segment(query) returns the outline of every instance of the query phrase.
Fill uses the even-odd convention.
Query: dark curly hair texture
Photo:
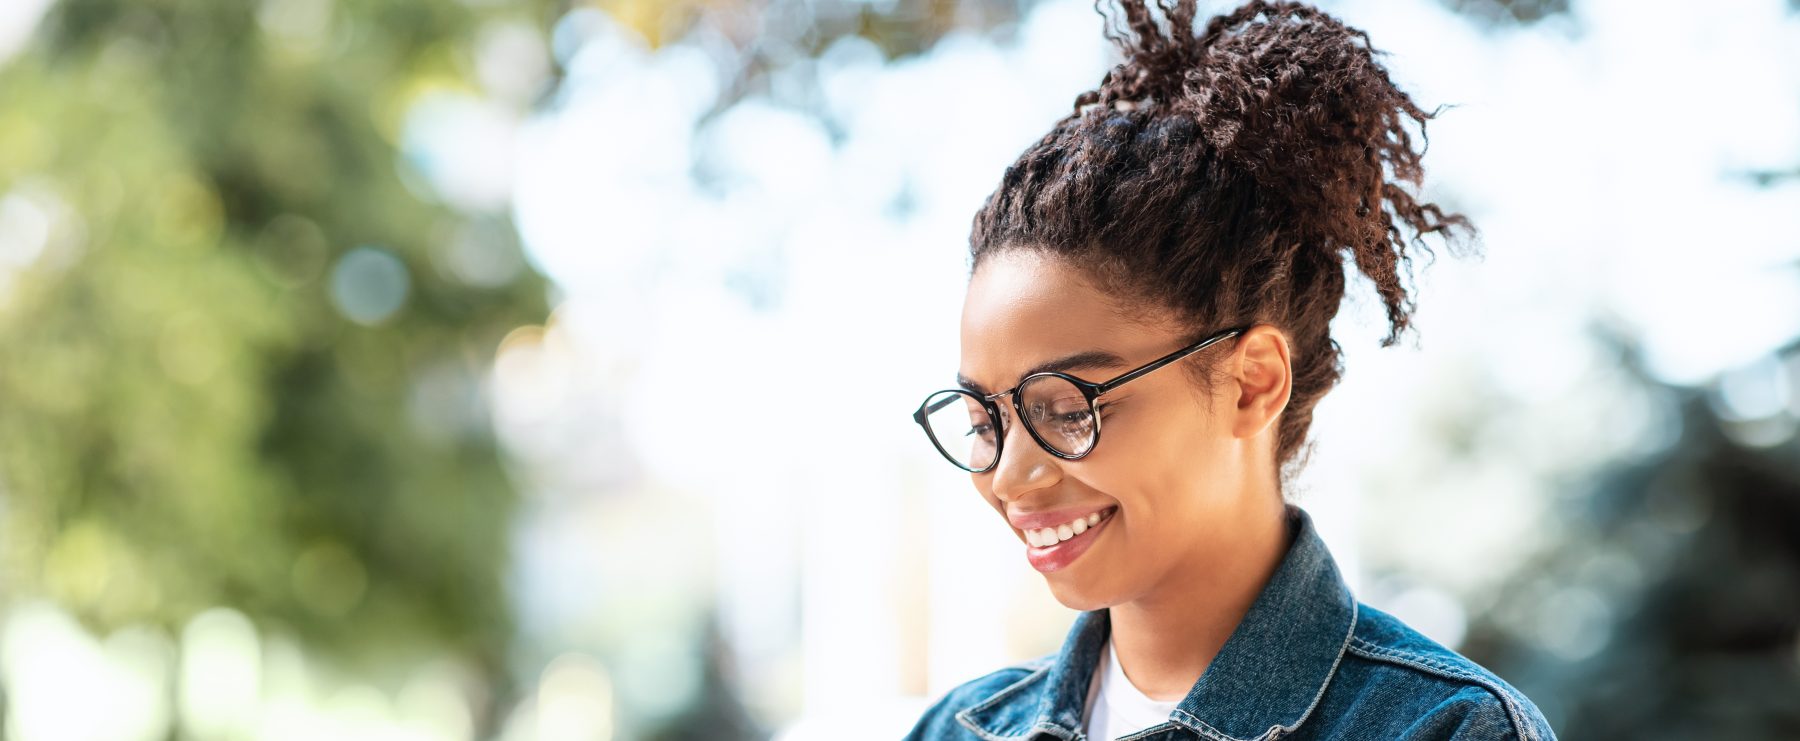
[[[1099,88],[1077,96],[1074,110],[1017,159],[973,219],[971,274],[989,254],[1025,248],[1064,258],[1120,303],[1122,316],[1172,315],[1197,330],[1267,323],[1283,329],[1291,342],[1292,392],[1278,431],[1276,465],[1285,471],[1306,437],[1315,405],[1342,375],[1341,350],[1328,331],[1345,292],[1345,252],[1373,283],[1386,308],[1391,330],[1380,345],[1391,346],[1408,326],[1414,305],[1396,270],[1403,262],[1412,277],[1403,224],[1421,249],[1426,233],[1438,233],[1455,249],[1454,228],[1474,237],[1468,218],[1420,201],[1399,183],[1419,186],[1423,168],[1405,124],[1433,118],[1394,85],[1364,32],[1304,3],[1253,1],[1210,20],[1195,34],[1195,0],[1159,0],[1169,32],[1165,34],[1143,0],[1119,0],[1135,41],[1108,27],[1104,34],[1122,49],[1125,60],[1106,75]],[[1189,366],[1197,383],[1208,385],[1207,368]]]

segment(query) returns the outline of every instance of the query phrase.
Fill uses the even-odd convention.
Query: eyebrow
[[[1075,369],[1088,368],[1116,367],[1126,365],[1125,360],[1118,354],[1102,350],[1090,350],[1043,362],[1029,368],[1020,375],[1020,379],[1042,372],[1068,372]],[[985,395],[989,393],[984,387],[958,372],[956,381],[960,387]]]

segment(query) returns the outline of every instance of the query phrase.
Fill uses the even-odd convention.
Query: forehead
[[[1099,350],[1132,359],[1153,352],[1170,341],[1167,334],[1121,317],[1114,302],[1083,278],[1081,273],[1056,257],[1015,249],[987,257],[971,278],[961,317],[961,376],[989,392],[1010,387],[1033,365],[1079,353]]]

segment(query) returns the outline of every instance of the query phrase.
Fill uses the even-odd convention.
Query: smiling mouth
[[[1036,570],[1047,574],[1065,569],[1083,555],[1098,536],[1098,531],[1107,527],[1119,509],[1115,506],[1083,518],[1080,532],[1075,532],[1073,524],[1060,525],[1054,529],[1047,528],[1026,532],[1028,538],[1027,559]],[[1043,545],[1035,544],[1048,542],[1043,536],[1046,531],[1053,531],[1056,538]],[[1069,536],[1065,540],[1062,536],[1063,528],[1068,528]]]
[[[1052,548],[1082,535],[1089,529],[1098,527],[1100,523],[1114,514],[1118,508],[1115,506],[1091,513],[1086,516],[1052,527],[1020,531],[1028,545],[1035,548]]]

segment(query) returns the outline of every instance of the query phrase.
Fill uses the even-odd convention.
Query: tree
[[[50,9],[30,46],[0,69],[0,242],[13,260],[0,262],[0,561],[10,595],[50,597],[97,630],[139,621],[174,627],[205,607],[228,605],[360,671],[379,672],[428,654],[453,653],[501,687],[510,625],[501,579],[513,493],[483,410],[480,382],[504,333],[546,316],[545,282],[530,270],[472,280],[449,263],[452,247],[523,262],[504,215],[457,213],[424,193],[396,153],[400,120],[414,91],[427,84],[469,86],[468,39],[496,11],[478,12],[463,4],[392,0],[352,3],[70,0]]]

